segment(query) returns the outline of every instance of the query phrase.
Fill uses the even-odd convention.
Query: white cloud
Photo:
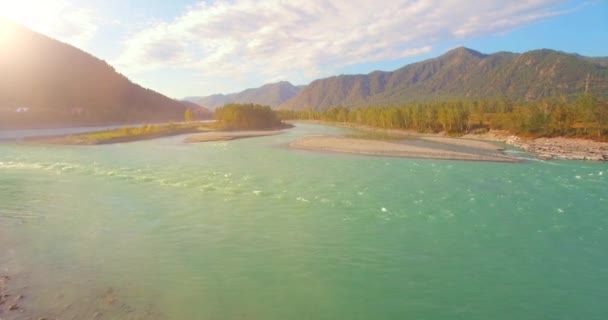
[[[119,68],[131,72],[171,67],[195,70],[208,81],[215,78],[234,79],[253,76],[266,81],[273,79],[309,79],[330,74],[338,68],[363,63],[398,59],[427,53],[439,42],[449,40],[459,40],[488,34],[503,33],[523,25],[562,13],[557,8],[565,2],[558,0],[533,0],[511,1],[496,0],[476,1],[434,0],[312,0],[299,2],[280,0],[232,0],[198,4],[189,8],[184,14],[170,22],[161,22],[129,36],[125,43],[125,48],[117,62]]]
[[[92,10],[88,9],[66,0],[56,0],[52,1],[44,0],[0,0],[0,17],[7,18],[22,24],[33,30],[81,48],[86,48],[98,30],[98,19]]]

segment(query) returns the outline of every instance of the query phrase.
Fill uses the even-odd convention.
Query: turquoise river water
[[[282,135],[224,142],[185,144],[182,136],[130,143],[99,146],[34,146],[15,143],[0,143],[0,275],[8,276],[7,290],[24,294],[19,311],[0,313],[4,319],[262,319],[608,319],[608,167],[605,163],[532,160],[516,164],[372,157],[290,150],[286,143],[303,135],[343,133],[346,129],[302,124]]]

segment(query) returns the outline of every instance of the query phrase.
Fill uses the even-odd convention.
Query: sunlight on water
[[[530,161],[514,164],[421,160],[343,155],[289,150],[286,143],[303,135],[339,133],[342,129],[303,124],[283,135],[220,143],[183,144],[183,136],[134,143],[87,147],[32,146],[0,143],[0,276],[7,275],[6,288],[25,293],[23,318],[107,319],[591,319],[602,319],[607,313],[608,256],[604,255],[608,229],[608,179],[606,163],[561,161]]]

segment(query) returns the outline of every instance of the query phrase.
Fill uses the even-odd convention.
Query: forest
[[[276,113],[269,106],[265,106],[254,104],[238,104],[228,104],[222,107],[216,108],[215,113],[215,118],[218,122],[219,128],[226,130],[238,130],[261,129],[268,129],[280,127],[282,124],[280,119]]]
[[[596,140],[606,140],[608,132],[608,103],[588,95],[581,94],[574,99],[560,98],[545,99],[528,102],[514,102],[506,98],[484,99],[458,99],[442,101],[406,103],[389,107],[363,107],[355,108],[333,107],[324,111],[304,110],[300,111],[282,110],[278,112],[281,119],[286,120],[305,119],[358,124],[387,129],[404,129],[422,132],[446,132],[453,135],[458,135],[471,132],[483,132],[490,129],[503,130],[525,137],[542,137],[565,136],[586,138]]]

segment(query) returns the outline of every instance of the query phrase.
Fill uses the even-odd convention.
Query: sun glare
[[[28,22],[29,18],[27,17],[35,16],[38,10],[36,6],[30,6],[31,3],[28,1],[21,2],[0,0],[0,19],[4,19],[11,20],[15,22],[22,23]]]
[[[19,1],[5,0],[0,0],[0,36],[5,40],[14,27],[10,22],[18,23],[38,32],[47,34],[52,21],[56,19],[64,5],[62,1],[46,1],[24,0]]]
[[[8,42],[11,35],[13,31],[14,25],[7,20],[2,17],[0,17],[0,48],[1,48]]]

